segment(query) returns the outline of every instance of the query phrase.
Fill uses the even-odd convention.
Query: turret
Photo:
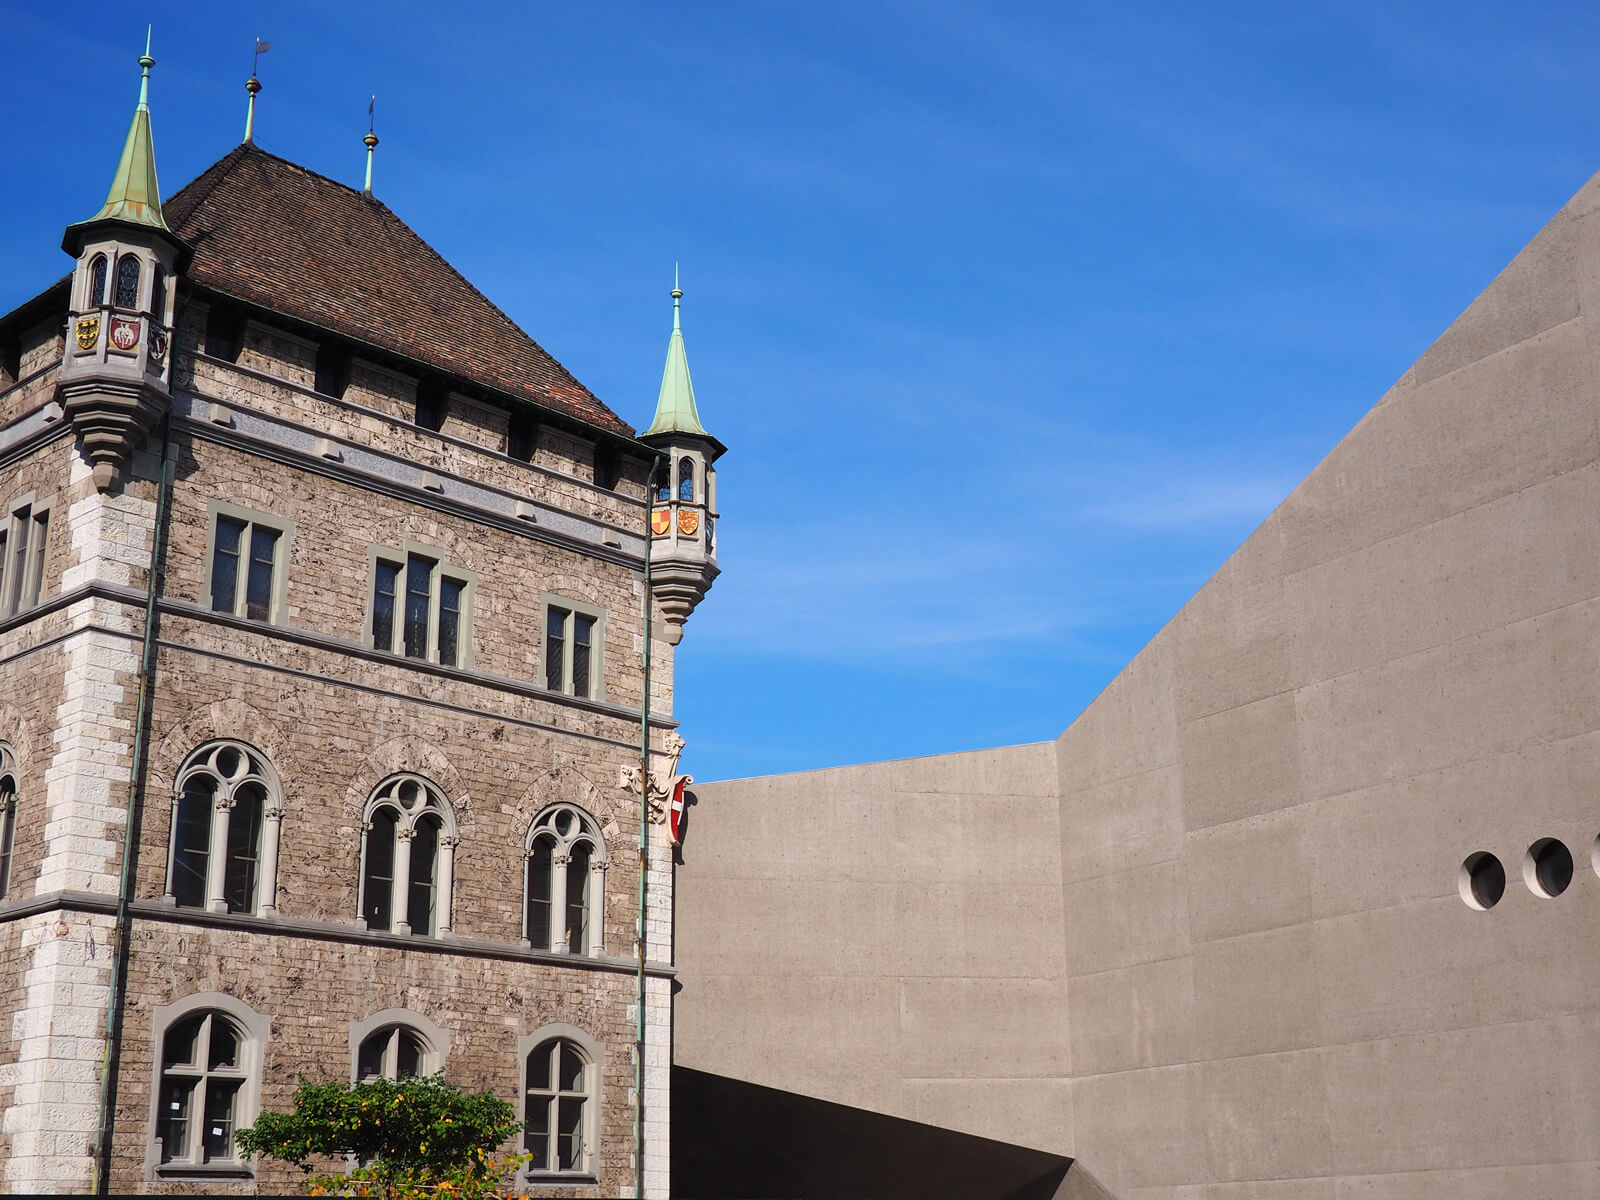
[[[118,484],[131,455],[169,407],[175,279],[187,267],[189,248],[168,229],[163,216],[152,140],[148,102],[149,74],[155,62],[147,50],[139,60],[142,71],[139,101],[105,205],[93,218],[67,227],[62,248],[77,259],[71,294],[65,355],[57,394],[92,464],[95,486],[103,492]]]
[[[705,430],[698,415],[681,329],[681,300],[683,293],[676,280],[672,291],[673,323],[658,404],[651,426],[639,438],[660,452],[662,459],[653,477],[651,518],[651,549],[652,589],[668,623],[667,640],[675,646],[682,638],[682,626],[717,578],[715,527],[717,516],[716,460],[726,451],[724,445]]]

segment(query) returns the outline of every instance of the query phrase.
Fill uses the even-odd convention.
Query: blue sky
[[[661,376],[673,262],[683,263],[685,333],[703,419],[731,449],[721,465],[721,579],[688,625],[677,676],[689,771],[713,779],[1043,739],[1056,736],[1600,164],[1600,10],[1580,4],[1316,4],[659,3],[125,5],[95,13],[0,0],[6,47],[0,122],[0,311],[64,274],[60,229],[100,203],[135,97],[145,20],[155,21],[154,123],[162,185],[170,194],[240,139],[252,36],[270,38],[257,132],[263,147],[359,185],[368,94],[378,93],[378,194],[622,415],[644,425]]]

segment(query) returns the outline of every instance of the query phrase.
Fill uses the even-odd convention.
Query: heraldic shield
[[[657,537],[667,536],[671,529],[671,514],[669,509],[656,509],[651,512],[650,525],[652,534]]]
[[[699,529],[700,521],[700,512],[692,510],[679,511],[678,520],[679,533],[684,536],[694,536]]]

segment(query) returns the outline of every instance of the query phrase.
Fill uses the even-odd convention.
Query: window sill
[[[591,1186],[598,1185],[598,1175],[591,1172],[528,1171],[523,1174],[522,1178],[529,1186]]]
[[[240,1161],[228,1162],[197,1163],[169,1162],[158,1164],[155,1168],[155,1175],[159,1178],[254,1179],[253,1165]]]

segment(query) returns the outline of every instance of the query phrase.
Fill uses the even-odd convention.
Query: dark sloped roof
[[[235,148],[164,204],[169,227],[195,250],[188,277],[204,287],[425,363],[493,389],[528,400],[616,434],[633,436],[629,427],[380,201],[248,144]]]

